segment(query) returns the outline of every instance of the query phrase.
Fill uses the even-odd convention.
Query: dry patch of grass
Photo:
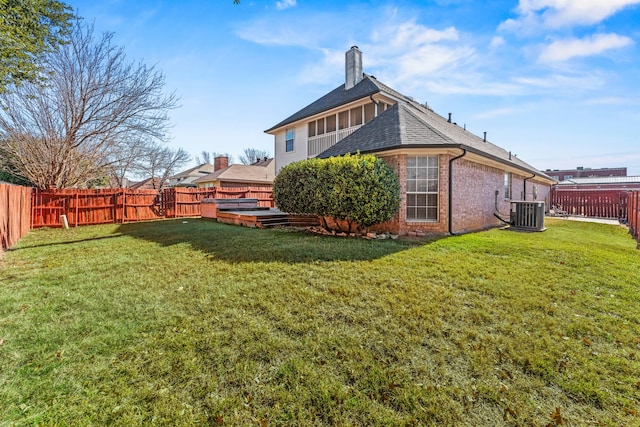
[[[622,227],[548,220],[546,232],[529,234],[497,230],[424,242],[337,239],[276,230],[253,230],[200,220],[190,220],[33,231],[0,261],[0,424],[150,425],[450,425],[629,425],[640,424],[640,308],[637,302],[640,279],[640,254]]]

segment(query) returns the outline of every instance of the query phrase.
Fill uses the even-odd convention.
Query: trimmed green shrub
[[[328,217],[351,224],[355,223],[360,227],[365,228],[378,223],[390,220],[398,211],[400,203],[400,186],[398,178],[394,171],[380,159],[372,155],[363,155],[358,154],[324,159],[315,158],[292,163],[283,168],[275,178],[273,189],[275,204],[280,210],[291,213]]]

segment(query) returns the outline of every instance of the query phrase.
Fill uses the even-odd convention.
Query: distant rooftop
[[[579,185],[614,184],[619,184],[640,183],[640,176],[625,176],[621,177],[617,176],[607,176],[605,177],[579,177],[568,179],[561,181],[557,184],[558,186],[569,185]]]

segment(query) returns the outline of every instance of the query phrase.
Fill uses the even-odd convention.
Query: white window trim
[[[424,157],[431,158],[435,158],[437,163],[436,169],[437,171],[437,177],[438,186],[436,191],[431,191],[421,192],[415,191],[409,192],[407,189],[405,192],[405,203],[407,204],[405,207],[405,219],[407,223],[435,223],[439,222],[440,218],[440,186],[439,177],[440,165],[439,156],[435,155],[431,156],[407,156],[407,160],[411,157],[418,159]],[[436,219],[409,219],[407,213],[408,204],[407,197],[410,193],[411,194],[437,195],[436,212]],[[408,189],[408,178],[405,178],[405,184]],[[408,161],[405,165],[405,168],[408,172]]]

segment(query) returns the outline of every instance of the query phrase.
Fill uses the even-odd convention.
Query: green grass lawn
[[[377,241],[319,236],[284,230],[249,229],[196,219],[32,231],[14,249],[0,256],[0,425],[119,425],[394,426],[409,425],[529,426],[640,425],[640,252],[623,227],[548,219],[545,233],[521,233],[498,230],[432,240],[395,240]]]

